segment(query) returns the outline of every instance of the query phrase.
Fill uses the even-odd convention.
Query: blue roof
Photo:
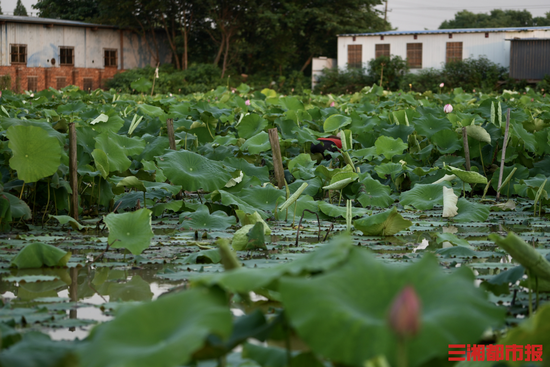
[[[542,26],[540,27],[521,27],[499,28],[474,28],[452,29],[423,30],[413,31],[391,31],[371,33],[359,33],[341,34],[337,37],[354,36],[385,36],[408,35],[433,34],[453,34],[464,33],[507,32],[515,32],[539,30],[543,30],[550,31],[550,26]]]

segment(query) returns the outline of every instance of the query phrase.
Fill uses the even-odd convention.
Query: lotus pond
[[[498,366],[541,366],[550,364],[550,229],[547,188],[550,175],[550,97],[533,92],[484,95],[456,89],[450,94],[391,93],[374,86],[347,96],[318,95],[282,96],[271,90],[254,91],[244,84],[232,91],[222,87],[209,93],[184,96],[135,96],[97,90],[89,94],[72,87],[19,95],[3,92],[0,101],[2,195],[0,201],[1,366]],[[343,149],[325,157],[309,154],[311,143],[340,132]],[[462,362],[449,361],[449,345],[482,346],[485,352]],[[284,170],[284,183],[277,181],[268,129],[277,129]],[[70,185],[69,130],[76,127],[76,184]],[[71,198],[78,198],[78,221],[71,217]],[[176,149],[170,147],[169,124],[173,124]],[[499,363],[493,346],[504,346]],[[521,346],[521,357],[507,347]],[[453,105],[449,114],[444,105]]]

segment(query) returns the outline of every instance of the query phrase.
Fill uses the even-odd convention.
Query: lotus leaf
[[[405,219],[397,212],[397,208],[393,207],[392,209],[387,211],[364,218],[354,221],[353,223],[356,229],[360,230],[363,234],[371,236],[391,236],[399,232],[408,228],[412,225],[411,221]]]
[[[264,235],[267,234],[266,228],[264,226],[262,222],[257,222],[254,224],[245,225],[234,234],[231,245],[234,249],[238,251],[245,250],[251,250],[260,249],[267,250],[265,243],[265,239]]]
[[[150,91],[152,87],[152,82],[146,78],[142,77],[138,79],[131,83],[131,87],[139,92],[144,93]]]
[[[267,121],[258,115],[256,114],[249,114],[244,117],[237,126],[237,130],[240,138],[248,139],[258,134],[263,131],[267,125]]]
[[[334,114],[327,118],[323,124],[323,128],[325,132],[332,132],[340,129],[350,124],[352,120],[351,119],[350,117],[345,116],[338,114]]]
[[[73,218],[67,215],[61,215],[57,216],[49,215],[50,218],[54,218],[59,221],[60,225],[64,225],[68,223],[74,229],[79,231],[86,228]]]
[[[403,167],[400,163],[396,163],[388,162],[390,163],[385,163],[375,166],[375,170],[379,177],[383,178],[387,178],[386,175],[390,175],[392,179],[395,179],[399,174],[403,172]]]
[[[37,181],[45,177],[53,175],[57,170],[61,163],[61,156],[62,150],[58,140],[54,137],[50,137],[46,131],[40,127],[32,126],[12,126],[6,131],[6,136],[9,140],[8,146],[12,150],[13,156],[9,159],[9,164],[12,169],[16,170],[19,178],[28,183]]]
[[[389,207],[395,200],[390,196],[391,190],[389,187],[382,184],[378,181],[371,178],[367,178],[360,182],[363,186],[357,199],[363,207],[372,206],[378,207],[385,208]]]
[[[431,140],[442,154],[451,154],[463,148],[463,146],[456,133],[451,130],[441,130],[432,136]]]
[[[391,365],[395,365],[399,349],[397,338],[389,327],[387,319],[391,303],[398,293],[407,285],[413,286],[421,302],[420,333],[407,341],[409,366],[415,367],[435,357],[447,357],[449,344],[459,343],[463,340],[479,340],[487,327],[500,325],[504,320],[505,312],[486,300],[483,291],[473,286],[474,277],[470,269],[463,267],[449,275],[443,274],[434,256],[425,256],[421,261],[405,267],[385,265],[364,249],[353,248],[346,263],[312,279],[283,277],[279,287],[284,307],[290,322],[300,336],[314,352],[334,362],[345,365],[363,365],[365,361],[380,355],[385,355]],[[359,278],[368,282],[357,282]]]
[[[442,217],[447,218],[452,218],[458,214],[458,206],[457,208],[458,196],[454,192],[453,188],[448,188],[443,185],[443,210]]]
[[[470,244],[467,240],[458,238],[457,236],[451,233],[438,233],[437,236],[437,243],[440,244],[444,242],[448,242],[454,245],[471,248]]]
[[[153,296],[150,288],[150,284],[142,279],[139,275],[134,275],[131,280],[125,283],[113,283],[109,284],[108,289],[106,293],[112,301],[118,300],[125,301],[142,301],[151,300]]]
[[[146,104],[139,104],[138,107],[140,111],[149,116],[154,117],[160,117],[164,115],[165,114],[163,109],[162,108]]]
[[[67,361],[76,359],[74,352],[77,346],[76,342],[53,340],[47,335],[36,331],[30,331],[23,334],[22,340],[13,345],[8,349],[3,349],[0,355],[0,365],[5,366],[29,367],[33,366],[50,367],[56,367],[66,365]],[[2,330],[2,336],[4,336],[4,330]],[[25,319],[32,319],[29,316]]]
[[[411,205],[420,210],[428,210],[433,209],[434,206],[443,204],[443,192],[442,187],[445,183],[441,184],[416,184],[411,190],[401,193],[400,198],[400,203],[403,205]]]
[[[204,205],[202,205],[197,208],[195,212],[185,212],[180,215],[180,223],[182,229],[194,230],[203,229],[214,230],[212,229],[220,230],[224,230],[237,222],[234,216],[228,216],[224,211],[216,211],[210,214],[208,207]]]
[[[12,259],[11,264],[19,269],[38,268],[42,267],[65,266],[70,258],[72,254],[51,245],[35,242],[27,245]]]
[[[147,209],[142,209],[132,212],[118,214],[112,213],[104,217],[104,221],[109,229],[109,235],[108,240],[112,248],[127,248],[133,255],[138,255],[148,248],[154,235],[151,226],[151,218],[152,212]]]
[[[474,183],[487,184],[487,178],[476,172],[472,171],[466,171],[455,167],[449,166],[446,167],[450,173],[455,175],[463,181],[467,183]]]
[[[136,189],[138,191],[145,191],[147,190],[143,182],[136,177],[134,176],[127,176],[118,182],[116,186],[118,187],[123,186],[125,186]]]
[[[521,139],[524,143],[525,148],[529,151],[534,153],[536,150],[536,140],[534,135],[530,133],[524,128],[522,124],[512,121],[511,120],[510,125],[511,129],[510,130],[514,132],[517,137]]]
[[[451,130],[452,126],[451,122],[445,118],[438,118],[432,115],[428,114],[421,117],[415,120],[414,125],[416,130],[419,134],[430,138],[436,133],[443,130]]]
[[[25,220],[32,218],[32,214],[31,210],[27,204],[22,200],[17,197],[6,192],[4,192],[1,194],[8,199],[10,203],[10,207],[12,218],[15,219],[21,218]]]
[[[195,191],[202,189],[205,191],[210,192],[223,187],[231,177],[231,175],[222,163],[214,161],[192,152],[184,150],[179,151],[173,151],[157,158],[158,165],[169,180],[174,184],[181,185],[184,190]]]
[[[321,211],[326,215],[330,217],[341,217],[346,218],[346,208],[331,204],[323,201],[319,201],[318,204]],[[353,217],[357,217],[361,216],[370,215],[372,211],[361,208],[353,208],[352,213]]]
[[[264,226],[265,233],[266,235],[270,235],[271,234],[271,230],[269,226],[257,212],[255,212],[252,214],[247,214],[240,210],[236,210],[235,212],[239,219],[239,221],[243,226],[251,224],[256,224],[257,222],[261,222]]]
[[[405,149],[409,146],[400,139],[402,138],[394,139],[388,136],[379,136],[375,143],[376,151],[376,155],[384,155],[385,158],[390,160],[396,155],[401,155]]]
[[[131,164],[131,162],[128,158],[124,149],[120,146],[117,138],[114,136],[118,135],[110,131],[108,131],[100,134],[95,138],[96,142],[95,146],[96,150],[102,150],[107,156],[109,164],[108,163],[108,168],[110,172],[116,171],[123,172],[129,168]],[[103,161],[99,164],[103,165]],[[104,165],[103,169],[107,168]]]
[[[479,141],[487,143],[487,144],[491,144],[491,137],[489,133],[483,127],[476,125],[469,125],[467,126],[466,127],[467,135]]]
[[[164,211],[168,210],[173,212],[177,212],[183,207],[183,203],[182,199],[177,201],[172,201],[164,203],[160,203],[156,204],[151,208],[152,214],[154,216],[158,216],[162,215]]]
[[[101,175],[105,180],[109,174],[109,162],[108,158],[106,154],[103,150],[99,149],[95,149],[92,153],[96,167],[99,171]]]
[[[268,135],[264,130],[251,138],[247,139],[245,143],[241,147],[242,151],[248,150],[249,153],[254,154],[259,154],[259,153],[271,150],[271,146]]]
[[[453,219],[457,222],[476,222],[474,221],[484,222],[488,217],[490,212],[489,207],[482,204],[473,202],[469,202],[467,199],[463,198],[459,199],[457,204],[458,210],[458,214]]]
[[[86,344],[79,350],[82,367],[106,367],[123,366],[146,367],[154,365],[160,367],[178,366],[189,362],[193,354],[203,346],[208,335],[213,334],[225,340],[231,334],[232,318],[225,295],[218,291],[203,289],[191,289],[184,292],[179,292],[162,297],[154,301],[126,307],[120,310],[114,320],[101,324],[94,328]]]
[[[231,193],[227,192],[221,189],[219,192],[221,198],[222,204],[227,205],[234,205],[244,212],[248,214],[252,214],[257,211],[263,219],[267,219],[268,215],[261,209],[249,204],[241,198]]]

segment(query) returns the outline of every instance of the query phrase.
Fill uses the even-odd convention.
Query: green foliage
[[[381,86],[385,89],[394,90],[398,89],[400,82],[409,69],[406,60],[404,60],[399,56],[395,55],[391,57],[385,56],[381,56],[375,59],[371,59],[369,62],[369,75],[374,79],[377,84],[380,84],[380,80],[382,80]]]
[[[153,235],[151,224],[151,211],[147,209],[142,209],[132,212],[118,214],[112,213],[104,217],[104,221],[109,229],[109,234],[108,241],[112,248],[126,248],[135,255],[139,255],[150,246]]]
[[[24,247],[13,259],[11,263],[14,266],[20,269],[47,267],[60,266],[65,266],[70,258],[71,257],[71,253],[62,250],[56,247],[46,244],[37,242],[36,243],[32,243]]]
[[[322,73],[315,88],[315,93],[327,94],[331,93],[338,94],[346,94],[360,92],[365,86],[369,86],[377,82],[375,78],[369,75],[366,68],[353,68],[345,69],[333,68],[335,69],[325,68]]]
[[[523,27],[546,26],[550,26],[550,12],[546,12],[546,17],[532,17],[532,14],[527,10],[508,10],[494,9],[489,14],[483,13],[474,13],[467,10],[463,10],[456,13],[454,19],[445,21],[440,25],[439,29],[481,28]]]
[[[21,0],[18,0],[15,8],[14,9],[13,15],[18,16],[28,16],[27,10],[26,9]]]

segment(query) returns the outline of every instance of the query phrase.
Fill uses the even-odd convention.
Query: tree
[[[18,0],[16,6],[14,10],[14,15],[17,16],[28,16],[27,11],[23,4],[22,4],[21,0]]]
[[[1,3],[0,5],[0,15],[4,15],[3,14],[1,7]]]
[[[439,29],[477,28],[492,28],[515,27],[529,27],[550,25],[550,12],[546,13],[546,17],[539,17],[533,18],[531,13],[526,10],[508,10],[494,9],[489,14],[483,13],[475,13],[465,10],[456,13],[454,19],[445,21],[440,25]]]
[[[99,15],[99,8],[97,0],[38,0],[36,4],[31,6],[38,11],[39,17],[48,18],[55,18],[78,21],[89,21],[98,17]]]

